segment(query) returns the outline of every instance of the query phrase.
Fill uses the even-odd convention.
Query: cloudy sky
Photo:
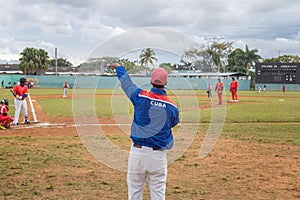
[[[64,57],[76,65],[87,59],[96,46],[111,38],[135,29],[153,27],[173,30],[193,39],[222,37],[229,41],[234,42],[234,47],[243,47],[247,44],[250,49],[258,48],[260,56],[267,57],[274,57],[285,54],[300,54],[300,0],[253,0],[249,1],[237,0],[167,0],[110,0],[106,1],[92,0],[0,0],[0,63],[10,63],[20,58],[20,52],[27,47],[42,48],[49,52],[49,57],[54,58],[54,49],[58,47],[58,57]],[[129,39],[124,41],[121,45],[134,42]]]

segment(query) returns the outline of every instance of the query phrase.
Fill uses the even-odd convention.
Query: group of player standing
[[[21,108],[24,116],[24,123],[27,124],[29,123],[28,116],[27,104],[26,99],[28,96],[28,89],[27,82],[26,78],[22,77],[19,81],[19,84],[16,84],[11,90],[12,93],[14,97],[14,102],[15,110],[14,117],[8,116],[9,106],[9,102],[7,98],[2,99],[0,103],[0,129],[5,129],[10,128],[10,124],[12,123],[14,125],[19,125],[19,117]]]
[[[218,98],[218,104],[221,105],[222,105],[223,100],[222,95],[223,97],[224,84],[221,80],[221,78],[218,78],[218,82],[216,83],[215,90],[216,94],[217,92]],[[232,81],[230,85],[230,91],[232,95],[232,100],[230,101],[237,102],[238,102],[237,90],[238,88],[238,82],[234,79],[236,78],[232,77]],[[208,98],[212,98],[211,87],[209,83],[207,89]]]

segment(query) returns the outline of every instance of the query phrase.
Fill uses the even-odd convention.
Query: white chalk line
[[[26,124],[22,124],[15,126],[11,126],[11,129],[22,129],[39,128],[57,128],[74,127],[85,127],[97,126],[101,127],[110,126],[129,126],[133,125],[131,123],[129,124],[75,124],[57,123],[52,123],[54,124],[47,122],[37,122],[39,123]],[[195,123],[191,123],[190,125],[195,125]],[[188,123],[183,123],[186,124],[190,124]]]
[[[37,128],[56,128],[73,127],[90,126],[131,126],[131,124],[74,124],[56,123],[52,124],[47,122],[40,122],[42,123],[27,124],[23,124],[15,126],[11,126],[11,129],[20,129]]]

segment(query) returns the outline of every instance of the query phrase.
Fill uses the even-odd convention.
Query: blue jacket
[[[178,110],[177,106],[166,96],[166,92],[162,89],[158,88],[152,88],[150,92],[137,87],[132,81],[128,74],[123,66],[119,66],[116,70],[122,88],[126,94],[133,104],[134,108],[134,118],[132,124],[130,137],[134,143],[152,148],[171,149],[173,145],[173,137],[171,128],[178,124],[179,121]]]

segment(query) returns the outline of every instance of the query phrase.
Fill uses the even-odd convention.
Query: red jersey
[[[208,85],[207,90],[210,91],[211,89],[210,85]]]
[[[222,91],[223,90],[223,86],[224,86],[223,82],[218,82],[216,85],[216,89],[214,90],[218,91]]]
[[[22,98],[25,99],[28,95],[28,87],[25,85],[20,86],[22,85],[16,85],[13,87],[13,91],[14,91],[16,95],[24,97]]]
[[[238,82],[236,81],[232,81],[230,85],[230,89],[237,89],[238,87]]]
[[[0,114],[4,115],[2,116],[7,116],[8,112],[9,109],[7,105],[3,104],[0,106]]]
[[[68,83],[66,81],[64,84],[64,88],[68,88]]]

